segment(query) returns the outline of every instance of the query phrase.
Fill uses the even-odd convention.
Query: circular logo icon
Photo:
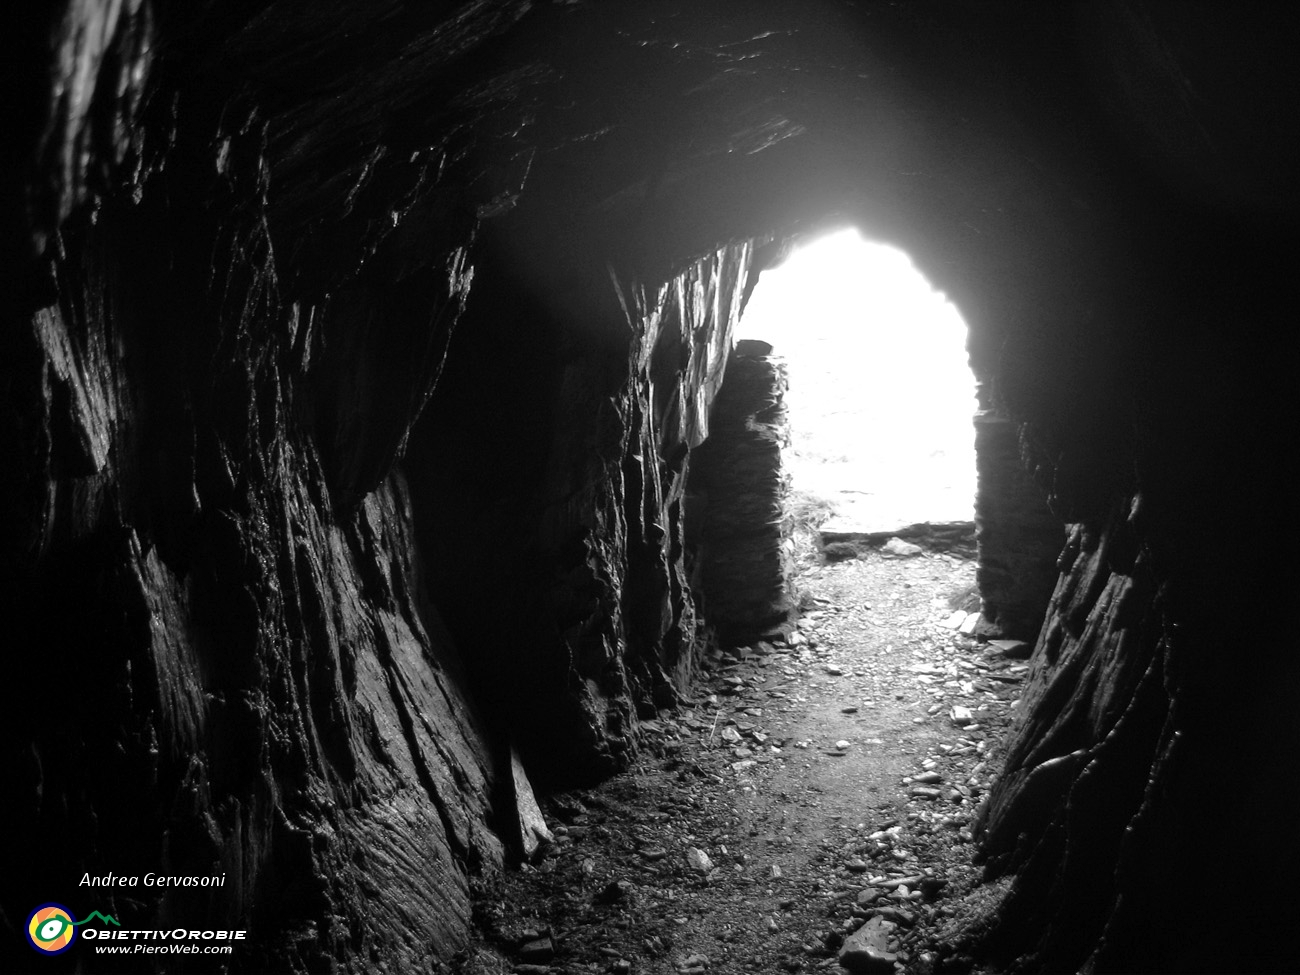
[[[29,940],[36,949],[46,954],[59,954],[68,949],[76,939],[76,930],[72,913],[60,904],[49,903],[37,907],[29,917],[26,928]]]

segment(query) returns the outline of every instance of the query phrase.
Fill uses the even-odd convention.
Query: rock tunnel
[[[1282,971],[1294,965],[1296,722],[1295,277],[1300,201],[1295,14],[1277,5],[1100,0],[1093,2],[525,2],[60,0],[10,22],[4,159],[3,505],[8,674],[3,682],[5,829],[0,917],[18,968],[75,961],[32,958],[21,931],[34,905],[74,896],[83,874],[223,875],[221,887],[101,889],[99,903],[148,925],[202,924],[250,931],[233,971],[427,971],[449,961],[471,935],[470,883],[511,859],[507,813],[512,751],[539,788],[600,779],[627,765],[643,721],[690,686],[704,625],[684,565],[685,477],[702,442],[746,294],[776,252],[827,227],[851,225],[902,248],[967,317],[971,368],[987,390],[1006,442],[1066,538],[1004,774],[982,811],[979,842],[990,876],[1014,877],[979,939],[988,964],[1023,971]]]

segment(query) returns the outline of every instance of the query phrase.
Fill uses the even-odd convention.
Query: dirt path
[[[996,768],[995,743],[1018,697],[1023,664],[952,629],[955,608],[973,588],[974,564],[958,556],[928,553],[897,559],[873,550],[858,558],[805,569],[799,582],[807,610],[788,638],[714,657],[709,679],[693,706],[665,713],[645,728],[648,746],[634,770],[595,789],[551,797],[542,803],[557,840],[538,862],[508,876],[478,898],[485,945],[458,969],[467,972],[658,973],[841,970],[838,955],[843,938],[874,917],[897,960],[877,959],[877,971],[932,971],[944,927],[971,906],[970,819]]]

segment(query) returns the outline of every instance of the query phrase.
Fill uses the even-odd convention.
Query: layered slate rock
[[[467,887],[498,860],[492,795],[514,743],[532,774],[596,776],[627,763],[636,720],[687,679],[698,622],[683,563],[681,492],[753,268],[752,244],[850,221],[901,247],[964,311],[973,369],[1022,433],[1023,457],[1060,522],[1078,526],[1044,624],[1006,776],[993,788],[983,834],[991,871],[1018,875],[987,952],[1024,970],[1285,969],[1300,855],[1290,763],[1300,746],[1292,705],[1300,659],[1287,645],[1296,580],[1294,339],[1292,293],[1300,200],[1294,13],[1271,5],[931,3],[590,3],[212,2],[194,5],[87,0],[10,18],[12,110],[0,159],[0,251],[8,276],[0,335],[0,576],[12,662],[0,699],[9,805],[0,907],[12,921],[85,872],[226,873],[223,889],[105,903],[135,923],[248,926],[247,970],[420,970],[452,957],[468,929]],[[1235,863],[1262,864],[1229,942],[1203,938],[1207,848],[1227,834]]]
[[[747,339],[738,343],[728,362],[726,380],[710,416],[710,436],[691,456],[687,510],[687,537],[694,591],[699,594],[701,613],[724,644],[742,645],[787,620],[793,604],[788,523],[783,513],[788,481],[783,473],[781,452],[790,440],[784,398],[788,382],[783,359],[772,356],[769,344]]]
[[[990,635],[1030,640],[1038,634],[1058,572],[1057,560],[1064,543],[1065,532],[1061,522],[1048,507],[1044,489],[1034,482],[1022,461],[1019,432],[1015,423],[993,410],[982,410],[974,416],[977,483],[975,531],[978,550],[977,583],[981,599],[981,612]]]
[[[584,781],[610,773],[627,760],[638,715],[650,716],[685,688],[694,664],[698,622],[683,560],[687,454],[707,435],[709,407],[721,384],[752,253],[748,243],[719,248],[661,285],[594,277],[589,286],[603,289],[583,306],[525,288],[493,249],[481,267],[482,301],[469,309],[432,407],[413,435],[407,466],[415,481],[421,536],[452,628],[473,651],[466,662],[477,696],[516,743],[532,773],[548,783]]]

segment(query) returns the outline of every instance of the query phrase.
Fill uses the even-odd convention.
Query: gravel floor
[[[1014,710],[1025,665],[996,647],[962,635],[956,630],[973,592],[974,562],[938,552],[895,558],[874,550],[846,561],[806,565],[798,580],[806,609],[788,640],[766,642],[713,657],[693,703],[644,724],[641,758],[629,772],[594,789],[547,797],[541,803],[556,838],[537,861],[488,884],[477,893],[482,944],[455,969],[466,972],[644,973],[809,971],[814,970],[959,971],[972,965],[949,941],[953,930],[987,908],[995,893],[978,886],[969,826],[978,803],[997,772],[997,741]],[[841,954],[844,939],[872,919],[880,950],[870,957]]]

